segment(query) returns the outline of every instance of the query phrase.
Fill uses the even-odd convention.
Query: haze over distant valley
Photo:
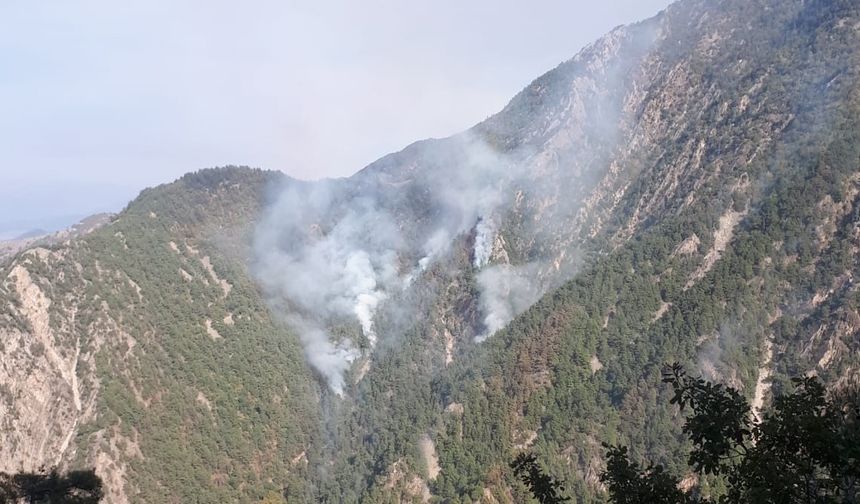
[[[535,2],[437,2],[421,5],[382,1],[360,2],[330,1],[301,4],[266,1],[247,6],[222,2],[119,2],[91,0],[76,2],[4,2],[0,7],[0,68],[13,69],[0,84],[0,240],[35,229],[56,230],[94,212],[117,212],[143,188],[167,182],[191,170],[231,164],[276,169],[301,179],[348,176],[384,154],[420,138],[445,136],[465,129],[500,109],[520,88],[614,26],[647,17],[667,5],[669,0],[622,0],[600,4],[551,0]]]

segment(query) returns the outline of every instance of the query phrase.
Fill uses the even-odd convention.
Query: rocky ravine
[[[95,355],[105,345],[127,344],[133,348],[134,340],[122,331],[108,313],[80,302],[86,296],[84,289],[89,282],[84,278],[82,265],[75,261],[73,244],[52,250],[41,248],[30,249],[16,258],[7,270],[0,294],[8,302],[0,328],[3,356],[0,378],[3,387],[2,420],[3,442],[0,446],[0,470],[8,472],[40,470],[45,467],[63,466],[83,455],[104,479],[109,502],[124,502],[125,468],[117,450],[133,450],[133,441],[124,439],[118,433],[100,430],[95,435],[106,442],[96,444],[93,451],[85,449],[80,454],[76,439],[82,425],[95,420],[99,383],[95,370]],[[81,323],[88,318],[98,320],[91,324]]]

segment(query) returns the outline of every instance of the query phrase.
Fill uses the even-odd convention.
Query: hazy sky
[[[613,27],[649,17],[665,7],[670,0],[561,0],[305,1],[56,0],[1,0],[0,11],[0,237],[35,227],[53,227],[95,211],[118,210],[142,188],[170,181],[186,172],[210,166],[241,164],[281,170],[293,176],[308,179],[349,175],[381,156],[422,138],[447,136],[468,127],[501,109],[517,91]]]

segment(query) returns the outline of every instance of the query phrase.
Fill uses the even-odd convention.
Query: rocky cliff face
[[[96,296],[88,299],[86,287],[92,284],[82,263],[77,260],[80,244],[68,244],[54,249],[33,248],[20,255],[6,268],[2,294],[7,303],[1,330],[4,355],[1,381],[4,387],[2,471],[32,471],[80,460],[95,468],[105,480],[108,500],[126,503],[125,486],[126,465],[123,454],[135,455],[135,440],[104,428],[94,435],[105,442],[80,446],[79,434],[98,419],[97,399],[102,385],[96,370],[96,354],[110,352],[123,345],[132,350],[136,342],[112,316],[108,306]],[[134,283],[127,276],[115,271],[116,277],[110,280]]]
[[[57,465],[94,465],[106,480],[110,502],[252,501],[272,490],[292,498],[346,502],[449,500],[515,501],[522,497],[505,463],[520,449],[536,449],[583,500],[599,493],[600,441],[619,439],[671,466],[679,444],[657,380],[661,363],[677,359],[743,389],[759,409],[788,385],[787,376],[812,372],[841,387],[858,375],[857,242],[860,86],[860,13],[856,2],[833,0],[684,0],[648,21],[615,30],[523,89],[501,112],[458,136],[419,142],[381,159],[348,179],[310,184],[246,169],[205,171],[144,193],[110,223],[84,236],[19,253],[0,270],[1,470]]]
[[[4,417],[4,432],[22,433],[18,443],[3,444],[3,459],[6,463],[5,469],[16,468],[34,470],[43,463],[59,463],[68,449],[78,421],[84,414],[85,406],[91,410],[93,399],[93,376],[78,372],[79,363],[92,363],[92,353],[85,353],[82,357],[80,342],[71,329],[76,313],[75,307],[63,306],[64,299],[54,300],[46,294],[52,287],[49,279],[31,273],[27,266],[55,264],[63,259],[63,253],[44,249],[32,249],[22,256],[19,263],[12,267],[6,278],[5,293],[17,302],[8,308],[6,321],[14,323],[4,331],[3,340],[5,353],[3,382],[9,397],[22,399],[8,402]],[[57,329],[52,328],[51,313],[64,318],[55,321]]]

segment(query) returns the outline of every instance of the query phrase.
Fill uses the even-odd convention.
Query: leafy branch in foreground
[[[650,464],[644,467],[630,459],[628,447],[607,445],[606,468],[600,477],[613,504],[694,504],[698,503],[741,504],[827,504],[860,502],[860,387],[844,388],[830,394],[815,377],[793,378],[794,392],[774,399],[772,409],[759,420],[753,416],[749,403],[736,389],[687,375],[682,366],[676,363],[664,370],[663,382],[670,384],[675,392],[670,402],[689,412],[682,429],[693,445],[688,461],[694,475],[722,478],[726,491],[719,496],[703,496],[695,484],[683,484],[677,476],[667,473],[661,465]],[[510,466],[541,504],[555,504],[569,500],[559,495],[565,490],[560,483],[542,471],[533,454],[520,454]]]
[[[697,489],[680,490],[680,479],[664,472],[661,466],[650,466],[644,469],[630,461],[626,447],[607,446],[607,468],[600,478],[607,486],[612,502],[617,504],[718,502],[723,503],[854,503],[859,501],[858,482],[860,474],[860,402],[856,393],[829,394],[815,377],[794,378],[794,393],[775,398],[772,410],[759,421],[753,418],[748,402],[736,389],[688,376],[681,365],[675,363],[664,372],[663,382],[671,384],[675,393],[670,402],[690,411],[682,429],[694,446],[688,458],[692,471],[698,475],[723,476],[727,489],[726,493],[712,500],[698,495]]]
[[[55,469],[45,473],[21,473],[12,475],[5,473],[0,473],[0,503],[14,503],[21,502],[47,504],[97,504],[103,496],[101,479],[97,476],[93,470],[85,470],[71,471],[62,475]]]
[[[563,484],[545,473],[537,462],[535,454],[527,453],[520,453],[510,465],[513,470],[515,475],[527,486],[535,498],[542,504],[557,504],[569,501],[570,497],[566,497],[559,495],[565,490]]]
[[[629,504],[646,503],[660,504],[691,503],[696,501],[680,489],[678,480],[664,471],[661,465],[650,465],[644,469],[637,463],[629,460],[627,447],[614,447],[604,443],[604,447],[608,449],[607,456],[607,469],[601,476],[601,480],[608,488],[612,497],[612,501],[617,504]]]

